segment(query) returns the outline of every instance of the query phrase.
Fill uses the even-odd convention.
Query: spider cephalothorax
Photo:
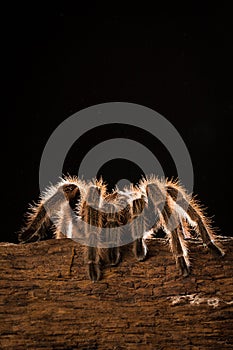
[[[98,281],[101,276],[101,267],[105,263],[116,265],[120,262],[120,246],[132,240],[134,254],[139,261],[145,260],[147,252],[146,239],[149,233],[154,237],[160,228],[166,233],[173,254],[177,264],[183,276],[188,276],[190,268],[190,264],[186,238],[199,236],[205,245],[218,255],[223,257],[224,253],[216,240],[210,221],[205,215],[197,201],[189,195],[177,181],[161,180],[153,176],[149,178],[141,180],[137,186],[131,186],[121,191],[116,188],[112,193],[107,193],[105,183],[95,180],[87,183],[75,177],[65,177],[55,186],[50,187],[41,197],[39,203],[31,207],[31,211],[28,215],[26,225],[20,232],[19,240],[24,243],[48,239],[52,237],[57,238],[69,237],[82,243],[86,246],[86,260],[89,276],[92,281]]]

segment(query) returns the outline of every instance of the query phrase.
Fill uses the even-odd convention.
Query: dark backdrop
[[[232,137],[231,126],[233,109],[232,88],[232,24],[223,5],[216,8],[191,7],[184,15],[151,9],[133,14],[128,11],[121,14],[113,9],[105,14],[97,5],[89,4],[80,7],[77,15],[72,15],[62,8],[52,11],[50,15],[45,15],[44,11],[37,9],[28,13],[21,9],[7,12],[4,24],[2,47],[5,101],[7,108],[1,119],[4,138],[2,149],[3,168],[2,166],[4,207],[1,234],[1,240],[16,242],[15,232],[20,228],[28,203],[38,198],[39,192],[38,170],[43,149],[50,135],[60,123],[77,111],[95,104],[114,101],[130,102],[140,104],[156,110],[171,122],[179,132],[186,144],[192,159],[194,170],[194,192],[198,194],[198,198],[208,207],[207,211],[210,216],[214,215],[215,224],[220,228],[220,234],[232,235],[231,219],[232,171]],[[63,170],[72,173],[79,162],[89,149],[102,140],[113,137],[114,132],[99,127],[94,133],[84,136],[77,142],[78,146],[67,157]],[[144,140],[145,145],[153,151],[164,168],[165,174],[170,177],[177,174],[170,155],[157,141],[136,130],[119,126],[118,136]],[[136,182],[141,172],[130,162],[117,160],[104,165],[100,171],[111,186],[122,176],[122,172]]]

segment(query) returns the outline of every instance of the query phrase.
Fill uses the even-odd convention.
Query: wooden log
[[[226,252],[225,258],[217,258],[198,241],[190,240],[189,245],[192,265],[191,276],[184,278],[180,275],[168,246],[163,239],[148,240],[149,252],[148,258],[143,262],[137,262],[132,253],[132,245],[122,247],[122,260],[118,267],[105,267],[102,281],[95,283],[89,281],[83,255],[83,247],[70,239],[52,240],[22,245],[0,243],[0,349],[69,349],[98,350],[143,349],[194,350],[233,349],[233,238],[221,238],[221,243]],[[75,252],[71,270],[72,252]]]

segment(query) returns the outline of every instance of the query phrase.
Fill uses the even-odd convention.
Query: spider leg
[[[190,264],[188,256],[187,244],[184,239],[182,222],[180,217],[172,208],[173,201],[168,197],[163,210],[161,214],[162,214],[163,218],[163,228],[169,238],[169,242],[171,250],[175,258],[177,266],[178,266],[183,276],[185,277],[189,275],[190,270],[189,268]]]
[[[177,204],[177,209],[181,214],[185,220],[187,220],[196,232],[200,235],[205,246],[211,249],[216,255],[220,256],[224,256],[224,253],[220,247],[216,243],[215,239],[215,235],[211,227],[211,223],[209,219],[204,215],[203,211],[197,201],[186,194],[183,188],[175,183],[170,182],[167,185],[167,190],[170,195]]]
[[[80,196],[80,192],[79,188],[76,184],[72,183],[66,183],[57,187],[53,186],[48,191],[41,199],[38,204],[31,207],[31,213],[28,214],[27,221],[25,227],[20,230],[19,237],[19,241],[23,243],[44,240],[51,238],[55,230],[55,226],[53,222],[56,218],[57,214],[61,209],[62,205],[68,201],[71,205],[78,200]]]
[[[167,196],[163,186],[162,186],[160,182],[156,181],[150,183],[146,186],[147,202],[147,204],[145,208],[146,226],[146,230],[150,230],[152,227],[155,231],[156,230],[161,226],[161,214],[164,208],[167,204]]]
[[[28,218],[26,226],[21,229],[18,235],[19,242],[24,243],[33,242],[43,240],[45,240],[53,237],[54,233],[54,225],[53,223],[47,214],[45,209],[43,205],[38,204],[30,208],[33,212],[33,216],[31,213],[28,216]]]
[[[77,233],[75,236],[74,232],[78,232],[77,225],[77,216],[76,211],[73,211],[68,202],[67,202],[62,205],[60,210],[57,214],[57,216],[55,228],[55,238],[57,239],[66,238],[64,237],[71,238],[78,239],[78,237]]]
[[[146,189],[148,200],[148,204],[147,215],[148,219],[149,227],[152,227],[155,232],[161,228],[162,228],[169,238],[169,243],[177,264],[183,276],[187,276],[189,273],[189,263],[186,245],[184,239],[182,229],[182,223],[179,215],[174,209],[174,203],[172,199],[161,182],[154,181],[147,185]]]
[[[86,247],[86,257],[88,266],[88,270],[89,278],[94,282],[98,281],[101,276],[101,248],[99,248],[99,242],[102,225],[102,215],[100,210],[99,210],[101,198],[101,189],[94,185],[90,185],[87,191],[86,197],[84,201],[81,206],[81,219],[86,223],[85,228],[85,237],[88,243]]]
[[[110,263],[112,266],[116,266],[119,262],[121,257],[120,252],[119,245],[120,247],[120,238],[121,234],[120,223],[118,217],[117,207],[112,203],[108,203],[106,201],[102,208],[104,220],[103,221],[103,233],[102,235],[107,246],[107,259]]]
[[[138,260],[139,261],[143,261],[145,258],[147,254],[148,249],[144,239],[143,236],[144,232],[146,232],[146,226],[145,219],[142,213],[144,209],[146,204],[144,196],[142,194],[141,198],[134,199],[131,205],[131,222],[130,224],[131,234],[134,240],[133,243],[133,250],[134,254]],[[140,238],[139,235],[143,235]]]
[[[69,272],[68,270],[69,274],[70,275],[71,275],[73,263],[74,263],[74,258],[76,254],[76,251],[74,247],[72,248],[72,252],[69,268]]]
[[[190,272],[190,268],[189,267],[190,265],[188,257],[187,250],[185,242],[183,238],[181,227],[179,224],[178,227],[175,229],[171,231],[166,231],[168,232],[170,248],[175,258],[177,266],[178,266],[183,276],[184,277],[188,276]]]
[[[98,253],[98,251],[95,247],[89,246],[87,251],[88,267],[88,274],[90,279],[94,282],[98,281],[101,277],[100,261],[100,257]]]
[[[108,257],[111,265],[113,266],[117,266],[119,264],[121,256],[119,247],[110,247],[112,248],[108,248]]]

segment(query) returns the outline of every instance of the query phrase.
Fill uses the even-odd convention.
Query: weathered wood
[[[196,350],[233,349],[233,238],[221,238],[222,244],[226,251],[226,256],[222,259],[214,257],[201,243],[189,241],[192,266],[191,276],[184,278],[180,276],[168,247],[163,239],[148,240],[149,256],[145,262],[136,262],[131,251],[131,246],[124,247],[122,261],[118,267],[109,267],[104,270],[104,278],[95,284],[88,280],[83,254],[83,247],[69,239],[53,240],[23,245],[17,245],[4,243],[0,243],[0,345],[1,349],[84,349],[113,349],[117,350],[124,349],[169,349]],[[73,247],[76,253],[70,273]]]

